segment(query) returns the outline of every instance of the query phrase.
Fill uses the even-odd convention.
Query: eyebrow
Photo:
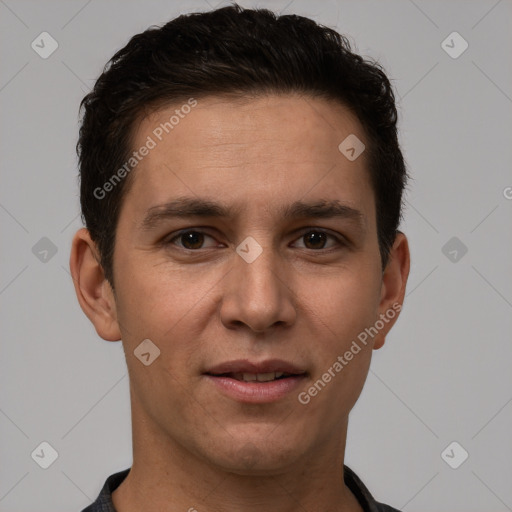
[[[233,218],[240,213],[240,207],[228,206],[205,198],[189,197],[180,197],[167,203],[149,208],[141,224],[141,230],[148,231],[154,229],[164,221],[175,218],[201,217],[208,218]],[[284,220],[314,218],[323,219],[334,218],[347,219],[357,224],[360,229],[365,229],[365,217],[362,212],[337,200],[319,200],[310,202],[299,201],[280,207],[278,212]]]

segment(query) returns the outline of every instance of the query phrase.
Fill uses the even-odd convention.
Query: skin
[[[85,228],[74,236],[70,264],[79,303],[103,340],[122,340],[129,369],[133,433],[133,465],[128,477],[112,495],[117,512],[186,510],[211,511],[362,511],[356,499],[343,483],[343,465],[349,412],[358,398],[366,379],[373,350],[381,347],[398,314],[305,406],[296,397],[319,379],[365,328],[371,326],[394,304],[402,304],[409,270],[409,251],[406,236],[398,233],[385,270],[381,268],[375,213],[375,201],[364,153],[351,163],[337,148],[350,133],[365,141],[362,125],[342,105],[311,97],[271,95],[235,101],[220,97],[200,98],[196,107],[138,164],[120,213],[114,252],[114,292],[104,277],[96,247]],[[210,366],[240,357],[258,361],[275,357],[294,363],[309,372],[302,388],[271,404],[243,404],[223,395],[201,374]],[[140,228],[148,209],[184,195],[206,198],[239,208],[230,218],[169,218],[148,231]],[[346,218],[282,218],[277,209],[295,201],[338,200],[362,213],[362,223]],[[134,147],[141,147],[158,124],[169,119],[179,104],[155,112],[136,124]],[[147,337],[160,348],[160,356],[148,367],[133,355],[136,348]],[[264,249],[256,260],[249,264],[234,250],[249,235]],[[197,240],[175,236],[179,229],[201,229]],[[328,231],[325,240],[304,235],[316,229]]]

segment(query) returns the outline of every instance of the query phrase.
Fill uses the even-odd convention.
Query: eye
[[[326,242],[330,238],[334,240],[338,245],[344,245],[341,240],[341,239],[325,231],[316,229],[311,229],[308,231],[303,233],[298,240],[305,240],[305,249],[311,249],[315,250],[328,249],[334,247],[325,247]]]
[[[200,230],[192,229],[182,231],[168,239],[164,241],[164,245],[175,245],[182,249],[193,251],[208,248],[204,246],[205,238],[215,241],[213,237]],[[304,246],[299,248],[304,248],[314,250],[330,249],[339,245],[344,246],[342,239],[323,230],[315,229],[309,229],[300,236],[297,240],[304,240]],[[325,247],[329,239],[333,240],[335,243],[329,247]],[[213,244],[208,247],[214,247],[217,245]]]
[[[190,250],[194,250],[201,249],[204,243],[205,237],[214,240],[212,237],[201,231],[197,230],[187,230],[179,233],[170,239],[164,242],[166,244],[172,244],[177,245],[183,249]],[[180,241],[181,245],[173,243],[177,240]]]

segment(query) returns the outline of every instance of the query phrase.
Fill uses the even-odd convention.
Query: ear
[[[83,228],[77,231],[73,239],[70,258],[70,269],[77,297],[81,307],[85,314],[93,324],[99,336],[108,341],[117,341],[122,338],[117,320],[116,305],[112,288],[106,279],[100,262],[99,253],[87,229]]]
[[[374,338],[374,349],[378,349],[383,346],[387,335],[398,318],[403,302],[405,295],[405,290],[410,268],[410,255],[408,243],[406,236],[401,232],[397,232],[394,243],[390,251],[388,262],[383,273],[381,289],[381,298],[379,306],[379,319],[384,325],[383,327]]]

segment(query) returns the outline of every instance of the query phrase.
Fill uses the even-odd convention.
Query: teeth
[[[266,382],[274,380],[284,375],[284,372],[270,372],[268,373],[260,373],[256,374],[252,373],[236,373],[232,375],[234,379],[249,382],[259,381],[257,382]]]
[[[276,377],[276,372],[269,372],[271,373],[266,373],[256,374],[257,380],[260,382],[264,382],[274,380]]]

